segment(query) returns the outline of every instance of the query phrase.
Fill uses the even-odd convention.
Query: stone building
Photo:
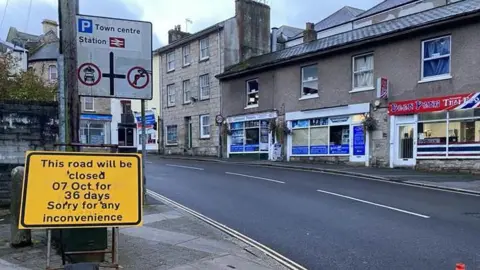
[[[155,51],[154,54],[160,56],[160,72],[159,76],[161,96],[161,121],[163,133],[160,142],[166,154],[181,154],[214,156],[219,155],[220,128],[216,125],[215,120],[220,113],[221,95],[219,83],[215,76],[223,72],[227,67],[245,60],[253,56],[268,53],[270,49],[270,6],[251,0],[235,0],[235,17],[218,23],[193,34],[182,32],[179,25],[169,31],[169,44]]]
[[[273,144],[280,140],[285,158],[292,161],[344,162],[372,166],[397,167],[414,167],[480,171],[480,112],[477,108],[480,104],[478,66],[480,54],[476,53],[480,39],[476,34],[480,28],[480,0],[464,0],[452,2],[434,1],[430,8],[371,24],[318,39],[313,33],[315,25],[307,23],[303,44],[273,53],[252,58],[227,70],[218,76],[222,86],[222,113],[227,119],[229,130],[227,134],[225,154],[229,156],[253,154],[261,154],[272,157]],[[399,14],[396,6],[382,13],[384,18],[389,17],[386,13]],[[359,20],[368,21],[374,19],[360,15]],[[279,135],[272,130],[283,130]]]

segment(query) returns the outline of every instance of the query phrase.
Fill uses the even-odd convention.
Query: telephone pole
[[[77,31],[76,26],[76,16],[79,12],[79,0],[58,0],[60,32],[60,52],[63,56],[64,64],[64,88],[66,101],[65,118],[66,126],[65,124],[66,144],[79,143],[80,103],[78,93],[76,69],[77,71],[77,60],[76,35]],[[72,150],[79,151],[75,146]]]

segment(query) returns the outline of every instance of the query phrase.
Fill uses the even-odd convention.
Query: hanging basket
[[[375,131],[377,128],[377,120],[375,119],[371,116],[367,116],[363,121],[364,130],[369,131]]]

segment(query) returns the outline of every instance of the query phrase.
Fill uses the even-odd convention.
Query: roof
[[[27,52],[29,51],[21,47],[6,41],[0,40],[0,52],[3,53],[7,52],[8,50],[12,50],[18,52]]]
[[[28,60],[29,62],[38,61],[55,60],[58,58],[59,54],[59,44],[58,42],[54,42],[52,43],[48,43],[44,44],[29,57]]]
[[[362,18],[376,14],[399,6],[404,5],[408,3],[417,1],[419,0],[386,0],[366,11],[360,15],[359,14],[358,18]]]
[[[172,43],[162,47],[155,50],[154,49],[154,54],[159,54],[165,52],[182,45],[197,39],[208,34],[218,31],[218,30],[223,28],[223,22],[221,22],[214,25],[199,31],[188,36],[178,40]]]
[[[229,67],[223,74],[217,75],[217,78],[226,78],[250,71],[263,69],[270,66],[275,66],[287,62],[310,56],[314,54],[324,53],[330,50],[340,48],[345,46],[367,41],[391,34],[400,34],[405,31],[440,22],[473,14],[480,15],[480,0],[465,0],[456,3],[432,9],[422,12],[376,24],[316,40],[311,42],[302,44],[282,50],[267,54],[251,58],[238,64]]]
[[[19,45],[21,45],[16,43],[22,42],[22,45],[27,42],[37,42],[40,40],[40,36],[30,34],[18,31],[15,27],[10,27],[7,36],[7,40],[5,41]]]
[[[285,25],[283,25],[278,28],[278,31],[282,33],[289,38],[293,37],[299,34],[303,33],[304,29],[294,27]]]

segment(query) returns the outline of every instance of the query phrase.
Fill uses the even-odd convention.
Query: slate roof
[[[279,32],[281,32],[286,36],[289,38],[293,37],[299,34],[303,33],[303,31],[304,29],[294,27],[285,25],[283,25],[278,28]]]
[[[48,43],[44,44],[29,57],[28,60],[29,62],[38,61],[55,60],[58,58],[59,54],[59,45],[58,41],[53,43]]]
[[[404,5],[408,3],[417,1],[419,0],[385,0],[377,5],[358,16],[358,18],[362,18],[370,16],[374,14],[382,12],[399,6]]]
[[[41,37],[39,36],[26,33],[18,31],[15,27],[10,27],[7,36],[7,40],[5,41],[18,45],[22,45],[28,43],[35,43],[40,41]]]
[[[422,12],[376,24],[331,36],[271,53],[251,58],[238,64],[231,66],[223,73],[217,76],[217,78],[224,78],[238,74],[249,70],[265,68],[267,66],[273,66],[298,59],[302,57],[308,56],[344,46],[376,38],[390,34],[394,34],[434,23],[443,21],[476,13],[475,15],[480,15],[480,0],[465,0],[456,3],[432,9]]]

